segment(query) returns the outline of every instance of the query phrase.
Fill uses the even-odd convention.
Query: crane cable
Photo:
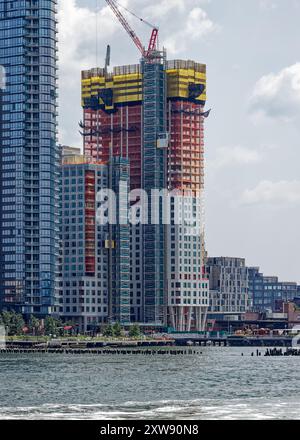
[[[95,41],[96,49],[96,67],[98,67],[98,0],[95,0],[95,12],[96,28],[96,43]]]
[[[115,2],[118,6],[122,8],[132,15],[140,21],[144,23],[153,29],[158,29],[157,26],[155,26],[149,22],[140,17],[118,2],[116,0]]]

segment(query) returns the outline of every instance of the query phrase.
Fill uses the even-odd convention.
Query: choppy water
[[[202,347],[202,355],[188,356],[159,356],[155,357],[133,356],[63,355],[53,354],[10,354],[0,355],[0,419],[174,419],[300,419],[300,384],[299,379],[300,357],[250,357],[251,349]]]

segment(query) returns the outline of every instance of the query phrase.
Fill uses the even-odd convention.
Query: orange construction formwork
[[[170,136],[170,142],[168,154],[168,184],[171,189],[176,189],[190,192],[195,196],[199,195],[204,188],[204,129],[203,106],[195,103],[181,100],[175,101],[173,100],[168,103],[168,121]]]
[[[141,148],[142,141],[141,136],[142,131],[141,127],[142,123],[142,104],[126,105],[118,107],[116,112],[110,114],[101,109],[97,110],[84,109],[84,151],[86,156],[91,157],[99,161],[107,162],[110,156],[121,156],[129,159],[130,165],[130,189],[141,188],[142,153]]]

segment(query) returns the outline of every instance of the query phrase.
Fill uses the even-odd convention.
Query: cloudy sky
[[[193,59],[207,64],[208,76],[208,107],[214,109],[206,123],[206,239],[209,256],[234,256],[245,257],[248,264],[259,266],[266,275],[278,275],[281,280],[300,282],[300,57],[300,0],[118,0],[143,18],[160,26],[160,42],[166,46],[169,58]],[[60,40],[60,142],[71,145],[82,146],[77,123],[81,119],[80,96],[80,70],[104,64],[106,45],[112,44],[112,65],[137,63],[139,58],[137,50],[111,13],[103,0],[61,0],[59,12]],[[149,36],[150,29],[129,15],[130,21],[145,43]]]

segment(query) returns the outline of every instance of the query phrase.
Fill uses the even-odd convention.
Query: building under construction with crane
[[[169,61],[165,50],[160,50],[158,46],[158,29],[153,27],[149,45],[145,48],[123,14],[117,2],[113,0],[105,0],[141,53],[140,64],[115,67],[109,72],[109,52],[104,68],[95,68],[82,72],[82,95],[83,117],[81,128],[84,141],[84,154],[97,161],[108,162],[111,156],[126,158],[130,165],[130,189],[144,189],[149,195],[153,189],[164,189],[181,191],[189,194],[189,204],[187,208],[191,216],[199,212],[196,208],[203,195],[204,185],[204,119],[209,113],[204,110],[206,99],[206,66],[198,62],[181,60]],[[209,289],[204,270],[205,255],[203,222],[198,234],[191,234],[187,226],[174,223],[174,199],[171,203],[171,221],[169,225],[163,224],[161,210],[158,224],[151,224],[152,212],[163,203],[159,199],[156,206],[149,204],[148,209],[149,223],[130,226],[130,272],[123,278],[124,308],[130,299],[130,321],[160,326],[165,325],[180,331],[203,330],[209,303]],[[110,320],[119,320],[119,316],[111,316]]]

